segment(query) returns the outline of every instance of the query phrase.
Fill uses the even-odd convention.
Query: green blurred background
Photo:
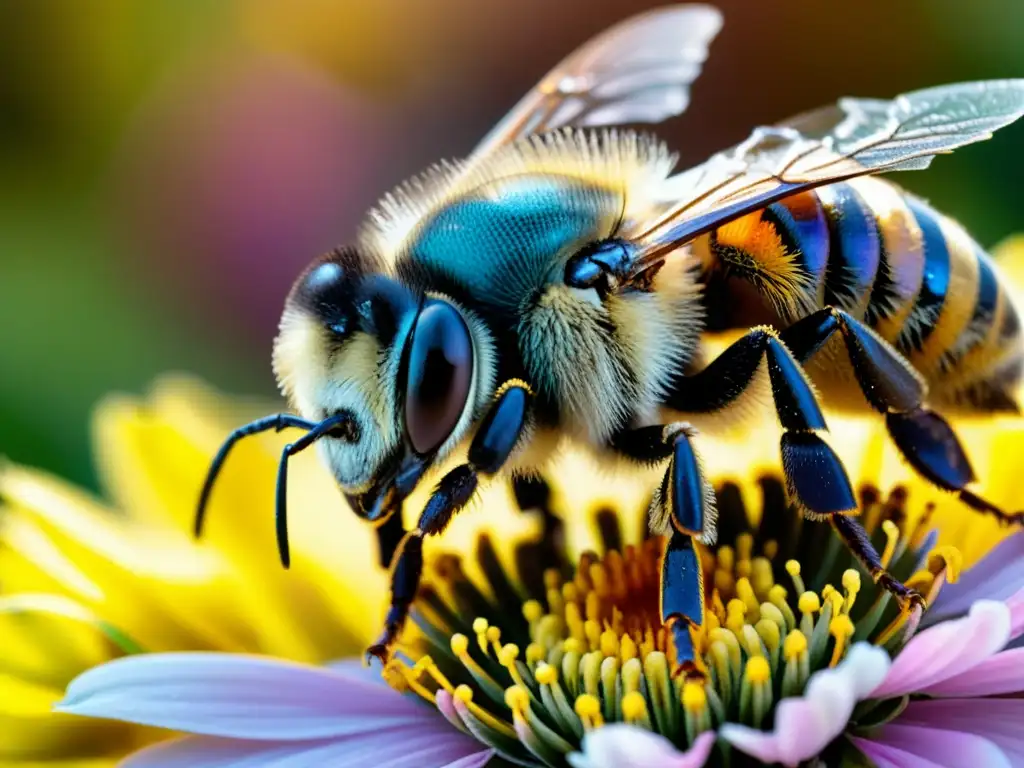
[[[463,154],[546,69],[589,35],[654,3],[620,0],[0,0],[0,453],[92,484],[87,415],[94,402],[109,390],[141,391],[156,373],[190,370],[233,392],[272,395],[269,352],[280,305],[293,277],[310,257],[350,237],[363,211],[387,188],[438,158]],[[844,95],[883,96],[948,81],[1024,75],[1024,3],[1007,0],[878,0],[851,2],[733,0],[721,3],[727,23],[695,92],[690,114],[657,128],[691,163],[744,137],[753,124],[773,121]],[[900,181],[963,221],[986,246],[1024,227],[1018,188],[1024,165],[1024,127],[1015,126],[988,143],[940,160],[926,173],[902,175]]]

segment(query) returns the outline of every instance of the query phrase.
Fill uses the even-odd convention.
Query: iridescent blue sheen
[[[826,274],[829,255],[829,234],[823,212],[814,193],[803,193],[767,206],[764,213],[765,219],[772,222],[783,241],[788,251],[796,255],[796,261],[804,273],[811,276],[815,290],[822,285]]]
[[[607,219],[610,192],[569,177],[526,175],[484,188],[478,193],[444,207],[421,227],[409,249],[412,260],[434,271],[448,276],[467,288],[472,295],[483,296],[504,310],[518,310],[522,302],[549,283],[560,279],[565,260],[582,245],[609,236],[611,231],[601,231]]]
[[[930,322],[922,323],[919,337],[909,342],[919,350],[937,325],[935,321],[939,316],[944,305],[949,287],[951,265],[949,249],[939,223],[940,215],[919,201],[907,196],[907,204],[922,231],[925,263],[922,285],[915,306],[914,313],[921,317],[931,318]]]
[[[838,183],[820,189],[818,193],[824,209],[830,235],[830,250],[829,265],[826,283],[826,304],[836,306],[849,311],[859,308],[867,297],[875,281],[879,268],[881,252],[878,228],[871,212],[864,201],[850,184]]]

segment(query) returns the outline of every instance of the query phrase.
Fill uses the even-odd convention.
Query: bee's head
[[[444,297],[419,294],[383,273],[378,262],[355,249],[339,249],[314,262],[299,278],[288,297],[274,351],[274,369],[283,392],[300,415],[314,422],[341,415],[345,421],[344,429],[334,429],[319,441],[320,451],[356,511],[374,521],[384,520],[415,487],[427,469],[460,442],[493,389],[492,341],[480,321]]]

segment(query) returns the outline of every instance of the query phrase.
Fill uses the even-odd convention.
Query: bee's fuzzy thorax
[[[434,213],[473,192],[501,180],[527,176],[544,177],[566,177],[614,195],[619,201],[618,216],[623,219],[637,219],[648,213],[656,191],[668,176],[676,158],[659,139],[630,131],[590,131],[564,130],[540,136],[531,136],[509,145],[480,161],[446,161],[407,181],[385,196],[369,214],[359,238],[364,247],[390,263],[406,252],[420,225]]]

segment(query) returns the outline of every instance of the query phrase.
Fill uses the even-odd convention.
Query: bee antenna
[[[214,485],[229,453],[236,443],[243,438],[271,430],[278,431],[288,428],[315,429],[317,423],[289,414],[280,413],[259,419],[236,429],[227,437],[210,465],[198,502],[194,523],[194,537],[199,538],[202,534],[206,509]]]
[[[318,423],[312,424],[310,429],[296,441],[285,446],[278,469],[275,518],[277,541],[281,563],[287,569],[290,565],[290,556],[287,527],[287,481],[288,461],[290,457],[304,450],[322,437],[346,424],[350,424],[355,420],[350,412],[342,412],[326,418]]]

